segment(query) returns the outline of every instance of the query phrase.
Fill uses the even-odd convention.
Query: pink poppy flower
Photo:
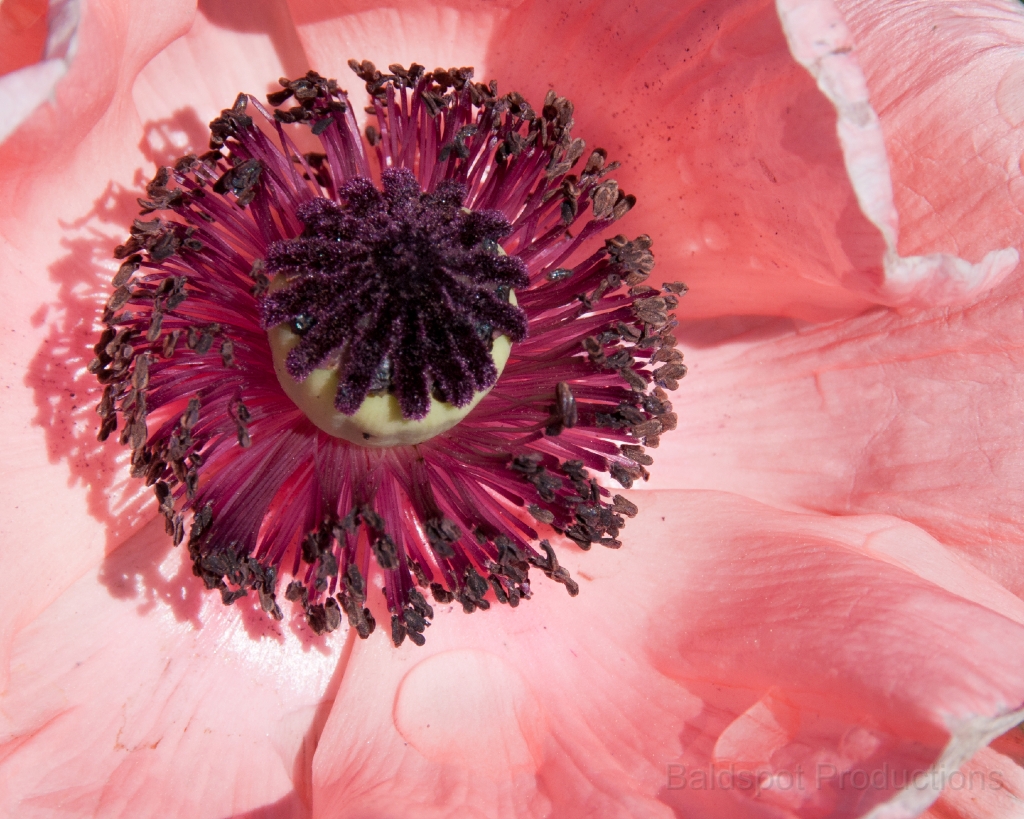
[[[1020,253],[1024,22],[1018,7],[993,1],[964,7],[793,0],[674,5],[609,2],[582,6],[465,0],[400,8],[326,2],[188,4],[97,2],[56,4],[43,59],[0,76],[0,97],[13,130],[0,147],[0,240],[3,244],[4,454],[1,564],[6,578],[0,640],[0,803],[6,816],[356,817],[473,815],[490,816],[1010,816],[1024,797],[1020,734],[991,741],[1024,718],[1024,604],[1020,579]],[[642,512],[624,531],[622,550],[559,551],[581,588],[577,598],[540,579],[528,604],[479,613],[441,612],[422,648],[341,629],[324,636],[267,621],[254,607],[226,608],[204,591],[166,536],[150,492],[129,478],[128,453],[95,441],[100,390],[86,369],[114,264],[108,257],[136,213],[135,197],[154,167],[206,142],[204,126],[243,89],[261,95],[310,66],[345,83],[349,56],[385,64],[476,65],[478,75],[541,100],[550,85],[576,102],[577,133],[624,163],[617,179],[639,198],[622,229],[652,235],[661,279],[685,278],[692,291],[678,311],[691,374],[673,398],[680,428],[657,449],[649,490],[629,494]]]

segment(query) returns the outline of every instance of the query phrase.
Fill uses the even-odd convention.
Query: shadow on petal
[[[111,182],[86,213],[62,225],[64,254],[49,266],[49,276],[58,288],[56,301],[40,307],[31,319],[36,326],[46,324],[49,332],[28,365],[24,383],[32,390],[36,409],[34,424],[43,431],[50,462],[67,464],[70,485],[85,487],[88,513],[106,528],[105,556],[98,577],[115,599],[137,599],[143,613],[160,601],[170,607],[176,619],[200,628],[198,596],[207,594],[186,561],[173,558],[173,568],[168,569],[171,542],[155,512],[152,492],[142,481],[129,477],[129,452],[115,444],[119,429],[103,444],[96,439],[100,421],[96,411],[103,389],[88,369],[100,331],[98,320],[110,291],[109,280],[118,263],[110,260],[113,248],[124,239],[124,229],[138,214],[137,198],[145,183],[140,169],[133,190]],[[145,123],[139,149],[155,165],[165,164],[205,140],[206,129],[194,108],[183,108],[165,118]],[[242,623],[253,639],[272,635],[279,641],[284,626],[320,652],[326,651],[326,640],[313,634],[302,616],[289,608],[289,617],[280,624],[265,618],[254,598],[235,602]]]
[[[135,195],[112,182],[94,203],[91,210],[72,223],[62,225],[65,235],[60,242],[66,253],[49,267],[48,274],[59,288],[57,302],[42,306],[32,320],[37,326],[48,322],[49,334],[28,365],[25,382],[34,392],[36,409],[35,424],[44,431],[51,462],[66,462],[70,484],[86,486],[89,513],[107,527],[107,553],[113,550],[145,521],[147,501],[139,485],[128,478],[124,453],[97,441],[98,419],[95,410],[103,391],[88,369],[99,334],[97,320],[109,292],[110,258],[113,236],[129,224],[136,209]]]

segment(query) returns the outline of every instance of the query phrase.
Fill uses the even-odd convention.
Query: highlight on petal
[[[52,95],[57,83],[67,71],[77,48],[80,11],[80,0],[51,0],[45,16],[46,35],[41,60],[18,68],[0,76],[0,105],[5,113],[0,122],[0,142],[12,132],[42,103]],[[5,3],[3,7],[8,16],[12,14],[7,7],[15,4]],[[0,22],[7,23],[6,15]]]
[[[1024,18],[1004,4],[987,4],[1005,19],[999,33],[1006,37],[990,55],[984,11],[946,10],[940,18],[938,5],[910,3],[897,12],[895,4],[860,4],[820,0],[777,0],[778,11],[795,59],[813,75],[820,89],[837,109],[839,139],[859,207],[884,238],[883,279],[847,278],[843,284],[883,304],[900,307],[965,304],[1000,283],[1018,266],[1019,249],[998,244],[1019,244],[1019,235],[999,228],[1005,217],[995,211],[1009,207],[1020,221],[1021,202],[1007,201],[1006,192],[1024,186],[1019,167],[1001,164],[994,172],[987,166],[994,160],[1019,156],[1024,131],[1016,135],[1002,123],[992,127],[989,99],[995,99],[997,77],[1006,85],[1024,46]],[[971,209],[998,216],[994,226],[975,215],[966,241],[956,241],[965,231],[956,224]],[[847,28],[844,12],[859,22],[854,34]],[[903,190],[898,202],[894,193],[893,174]],[[962,24],[951,36],[949,24],[959,17]],[[952,237],[956,252],[941,252]],[[864,73],[873,66],[875,82],[870,83]],[[937,39],[950,45],[936,54]],[[976,34],[965,49],[963,34]],[[879,106],[886,106],[884,123],[878,116]],[[905,76],[909,70],[916,78],[908,83]],[[985,144],[997,138],[1006,145]],[[900,223],[903,210],[911,217]]]
[[[698,492],[645,492],[641,517],[620,551],[564,557],[580,583],[580,595],[570,603],[539,592],[528,610],[487,612],[506,638],[494,641],[495,624],[443,612],[423,651],[397,654],[372,641],[355,645],[313,764],[313,799],[324,817],[444,815],[467,803],[486,816],[761,816],[774,809],[788,816],[911,816],[939,795],[936,787],[978,749],[1019,719],[1024,696],[1024,604],[915,527],[886,516],[842,518],[786,513],[731,495]],[[448,617],[460,618],[458,629],[445,627]]]
[[[158,520],[107,558],[98,576],[90,571],[16,634],[11,651],[11,677],[5,688],[0,723],[0,815],[30,819],[65,815],[133,819],[221,819],[260,810],[259,816],[300,817],[309,816],[308,767],[333,690],[331,681],[343,652],[343,638],[317,638],[301,626],[268,625],[253,608],[229,610],[212,601],[195,586],[187,556],[170,549]]]
[[[672,397],[686,437],[685,446],[658,450],[659,471],[652,474],[651,486],[715,488],[735,492],[779,506],[840,514],[878,512],[896,515],[920,526],[1018,595],[1024,595],[1024,455],[1020,443],[1024,420],[1024,327],[1020,319],[1024,287],[1013,279],[970,307],[954,311],[938,308],[906,317],[882,310],[842,323],[795,330],[792,324],[751,324],[729,343],[720,324],[692,325],[680,334],[683,344],[698,346],[685,387]]]

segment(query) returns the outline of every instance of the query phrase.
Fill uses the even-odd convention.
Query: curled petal
[[[1022,197],[1014,201],[1012,192],[1024,189],[1019,166],[991,167],[993,158],[1024,142],[1024,115],[1017,116],[1014,99],[1021,48],[1024,43],[1024,19],[1001,3],[966,11],[933,8],[810,0],[782,0],[778,9],[793,55],[815,78],[819,88],[836,108],[838,133],[845,163],[861,210],[884,239],[881,277],[849,276],[842,283],[878,302],[899,307],[965,304],[1001,282],[1018,266],[1019,232],[1009,229],[1009,222],[1019,222]],[[987,109],[1002,106],[1008,117]]]

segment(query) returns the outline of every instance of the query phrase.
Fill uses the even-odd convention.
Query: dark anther
[[[161,356],[166,359],[173,356],[181,331],[177,329],[165,336],[161,349]]]
[[[643,447],[635,445],[620,445],[620,452],[635,463],[644,466],[648,466],[653,464],[653,458],[645,454]]]
[[[349,563],[342,578],[342,588],[336,596],[348,619],[350,626],[355,629],[361,638],[366,639],[375,627],[375,621],[369,610],[361,605],[365,599],[365,582],[357,566],[353,563]]]
[[[623,367],[617,372],[635,393],[643,393],[647,387],[647,380],[631,367]]]
[[[403,621],[396,615],[392,615],[391,626],[391,632],[393,644],[397,647],[401,646],[407,634],[407,630]]]
[[[247,407],[241,400],[238,400],[229,407],[229,412],[233,417],[236,425],[237,439],[240,446],[247,449],[251,444],[251,437],[248,429],[248,425],[251,420],[251,416]]]
[[[548,510],[542,508],[535,504],[531,504],[528,508],[529,513],[538,521],[549,525],[553,523],[555,519],[554,514]]]
[[[245,113],[247,108],[247,99],[245,94],[239,94],[232,108],[223,110],[220,116],[210,123],[210,148],[216,152],[225,144],[226,140],[241,131],[247,130],[253,126],[252,118]]]
[[[327,130],[327,128],[334,123],[334,119],[331,117],[326,117],[319,120],[312,126],[311,130],[312,134],[318,136]]]
[[[326,603],[310,605],[306,611],[307,621],[310,627],[316,634],[321,635],[335,631],[341,624],[341,611],[337,601],[333,598],[327,598]]]
[[[653,419],[634,425],[631,429],[632,435],[636,438],[646,438],[653,435],[660,435],[663,430],[663,423],[658,419]]]
[[[617,494],[613,496],[613,511],[631,518],[636,516],[639,510],[637,506],[621,495]]]
[[[642,235],[631,241],[624,236],[620,235],[606,241],[605,248],[612,260],[625,275],[625,282],[632,288],[644,281],[654,268],[654,257],[650,250],[652,241],[648,235]]]
[[[566,569],[560,566],[553,548],[547,539],[540,541],[539,545],[544,552],[544,558],[531,556],[528,560],[548,577],[564,585],[570,596],[577,596],[579,588]]]
[[[185,412],[181,417],[180,422],[182,429],[187,431],[192,429],[198,421],[198,417],[200,406],[200,402],[198,397],[194,397],[190,399]]]
[[[663,346],[657,350],[652,354],[650,359],[652,363],[677,363],[683,361],[683,354],[678,350],[673,347],[667,346]]]
[[[293,601],[303,600],[303,604],[308,596],[305,586],[300,581],[292,581],[286,589],[285,594],[286,600]]]
[[[438,556],[444,558],[454,557],[455,552],[452,547],[460,538],[462,533],[458,526],[452,521],[446,518],[434,518],[426,522],[425,530],[429,543]]]
[[[230,169],[219,178],[214,185],[214,192],[223,193],[230,191],[235,194],[239,205],[244,207],[254,200],[257,191],[262,171],[262,163],[256,159],[249,159]]]
[[[664,299],[660,297],[649,297],[651,298],[640,299],[633,303],[633,314],[641,321],[654,327],[659,327],[663,325],[668,321],[668,317],[666,313],[666,303]]]
[[[376,561],[381,568],[385,570],[392,570],[398,567],[397,549],[395,544],[391,537],[386,534],[379,534],[371,543],[372,548]]]
[[[619,193],[617,182],[614,180],[608,180],[597,187],[592,195],[592,205],[594,217],[598,219],[612,219],[615,205],[618,199]]]
[[[318,560],[322,553],[326,552],[329,547],[329,533],[322,530],[307,533],[302,543],[301,551],[303,560],[308,564],[312,564]]]
[[[443,605],[450,603],[454,600],[455,595],[440,584],[435,582],[430,584],[431,594],[436,602]]]
[[[172,495],[170,487],[167,483],[161,481],[154,484],[154,490],[159,506],[160,513],[166,515],[170,514],[173,515],[174,508]]]
[[[470,613],[476,608],[484,610],[489,609],[489,604],[484,598],[489,588],[488,582],[477,572],[473,566],[469,565],[465,570],[463,579],[464,583],[459,598],[465,612]]]
[[[132,387],[137,391],[145,390],[148,386],[150,357],[147,352],[135,358],[135,368],[132,377]]]
[[[233,342],[229,339],[224,339],[221,344],[220,351],[222,362],[225,367],[232,367],[235,365],[234,346]]]
[[[556,399],[551,416],[545,431],[548,436],[558,436],[564,429],[574,427],[578,420],[578,411],[575,399],[567,382],[559,382],[556,387]]]
[[[142,256],[138,254],[133,254],[121,265],[117,273],[113,278],[112,283],[115,288],[119,288],[127,284],[130,279],[140,266],[142,260]]]
[[[668,364],[655,370],[653,374],[655,382],[660,386],[668,390],[674,390],[678,389],[678,380],[685,376],[687,372],[687,368],[685,364],[679,363]]]
[[[529,475],[536,474],[541,468],[542,455],[534,453],[513,456],[509,467],[515,471],[525,475]]]
[[[150,342],[154,342],[159,338],[162,327],[164,315],[159,299],[155,299],[153,310],[151,314],[150,324],[146,334],[146,340]]]
[[[635,480],[642,479],[647,480],[648,474],[641,465],[631,464],[624,464],[620,462],[610,463],[608,470],[612,477],[617,481],[625,488],[630,488]]]
[[[267,95],[267,100],[270,105],[276,107],[282,104],[291,97],[293,92],[290,88],[286,87],[279,91],[272,92]],[[283,78],[279,81],[282,86],[287,86],[288,81]]]

